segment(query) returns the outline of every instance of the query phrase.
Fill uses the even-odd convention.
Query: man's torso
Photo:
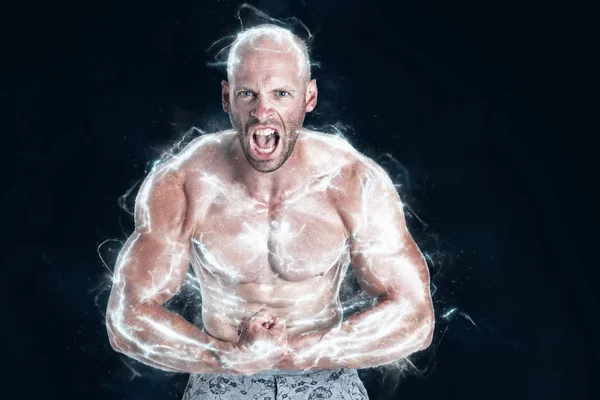
[[[346,147],[338,147],[341,140],[314,133],[303,135],[304,147],[312,150],[311,165],[293,177],[295,183],[286,191],[274,194],[267,201],[254,197],[244,185],[237,180],[226,150],[229,141],[235,140],[232,133],[222,133],[220,143],[201,144],[185,164],[185,189],[193,231],[191,241],[192,265],[200,284],[202,295],[203,322],[205,331],[222,341],[237,342],[237,329],[242,317],[250,315],[262,308],[285,319],[289,336],[330,327],[338,323],[342,317],[338,297],[339,286],[349,263],[348,241],[349,235],[341,210],[348,191],[345,171],[353,160]]]

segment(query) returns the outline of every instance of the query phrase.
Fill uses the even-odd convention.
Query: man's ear
[[[229,86],[227,81],[223,80],[221,83],[222,87],[222,105],[223,109],[226,113],[230,113],[230,95]]]
[[[317,102],[318,92],[317,84],[315,79],[311,79],[313,80],[310,80],[307,86],[305,98],[306,104],[306,112],[310,112],[313,111],[316,106]]]

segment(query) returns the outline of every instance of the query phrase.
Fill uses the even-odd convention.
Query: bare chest
[[[193,259],[205,274],[210,274],[214,278],[238,284],[253,283],[271,284],[280,279],[292,282],[304,281],[317,276],[323,276],[347,256],[347,239],[343,223],[335,207],[328,199],[325,192],[312,193],[268,205],[258,203],[243,194],[233,192],[220,194],[198,221],[195,235],[192,241]]]

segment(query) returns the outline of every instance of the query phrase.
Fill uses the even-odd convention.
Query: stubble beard
[[[287,127],[282,124],[277,124],[283,132],[279,132],[279,139],[278,148],[274,151],[280,151],[280,153],[276,158],[268,160],[258,160],[254,158],[250,147],[252,144],[252,139],[248,137],[247,133],[251,127],[260,124],[250,124],[247,128],[243,127],[240,121],[236,119],[230,114],[230,120],[233,128],[236,132],[242,149],[245,156],[250,165],[257,171],[263,173],[267,173],[275,171],[281,167],[288,159],[292,154],[303,124],[303,118],[298,122],[292,122]],[[285,128],[290,128],[289,130]]]

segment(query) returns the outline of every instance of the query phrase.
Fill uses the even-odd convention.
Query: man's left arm
[[[279,365],[278,369],[301,369],[366,368],[391,362],[406,357],[412,353],[429,347],[432,339],[434,323],[434,314],[429,286],[430,281],[427,263],[407,229],[401,201],[391,180],[379,166],[369,160],[358,165],[349,180],[357,189],[344,200],[344,219],[350,234],[350,252],[354,272],[363,289],[378,300],[374,306],[353,315],[340,325],[330,330],[312,333],[291,339],[289,356]]]

